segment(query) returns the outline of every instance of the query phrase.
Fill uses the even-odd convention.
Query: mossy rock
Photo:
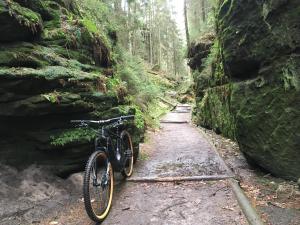
[[[86,9],[80,7],[80,1],[58,0],[15,0],[8,1],[0,0],[0,32],[5,35],[0,36],[0,137],[1,143],[0,156],[0,162],[15,166],[21,169],[35,163],[48,167],[56,173],[63,176],[75,171],[82,170],[93,148],[92,142],[85,133],[78,133],[70,123],[70,119],[102,119],[134,113],[131,106],[122,105],[130,102],[120,102],[116,94],[115,86],[109,84],[114,82],[115,78],[104,78],[103,71],[110,71],[108,77],[113,75],[111,55],[112,45],[116,37],[114,31],[101,30],[99,24],[95,25],[93,18],[82,16],[83,12],[87,14]],[[144,130],[140,126],[142,121],[139,115],[139,125],[131,124],[129,128],[133,136],[135,152],[143,135]],[[114,40],[109,40],[109,35],[113,36]],[[50,137],[58,137],[57,142]]]
[[[97,69],[99,72],[100,69],[92,65],[90,65],[91,59],[87,57],[84,53],[85,51],[77,52],[79,51],[69,51],[65,48],[58,46],[52,46],[46,47],[41,45],[24,42],[22,44],[21,42],[9,44],[7,43],[0,46],[0,66],[5,67],[15,67],[40,68],[48,66],[61,66],[66,67],[70,69],[75,69],[82,70],[86,72],[96,71]],[[80,60],[81,62],[77,61]]]
[[[300,45],[300,29],[299,24],[300,6],[298,0],[294,0],[288,1],[284,0],[264,1],[258,1],[252,2],[245,0],[232,1],[230,0],[223,3],[220,9],[217,22],[219,39],[222,47],[222,53],[225,67],[225,71],[229,76],[240,79],[254,78],[262,66],[270,63],[283,55],[287,55],[293,52],[296,52]]]
[[[295,180],[299,177],[300,171],[299,145],[300,115],[300,106],[298,103],[300,100],[300,62],[299,57],[295,56],[288,59],[283,59],[274,62],[276,66],[263,68],[258,76],[254,79],[216,87],[207,89],[203,98],[197,104],[195,114],[197,123],[238,141],[241,150],[251,162],[256,164],[277,176]]]
[[[36,38],[41,34],[43,25],[42,24],[42,20],[40,14],[36,13],[29,9],[21,6],[17,3],[11,1],[9,2],[2,0],[0,0],[0,33],[5,35],[0,35],[0,42],[26,41],[32,40]]]
[[[236,110],[236,116],[237,138],[240,148],[251,161],[275,175],[289,179],[295,180],[299,177],[300,171],[299,147],[300,125],[299,119],[300,113],[300,108],[298,103],[300,100],[300,92],[292,90],[285,90],[283,86],[278,86],[271,83],[265,85],[261,87],[257,87],[257,80],[250,83],[238,85],[232,96],[232,104]]]
[[[236,137],[242,150],[250,160],[276,175],[290,179],[298,179],[300,172],[299,143],[299,121],[300,113],[299,105],[300,87],[299,83],[300,63],[298,52],[300,45],[300,28],[299,24],[300,14],[299,0],[269,0],[252,2],[245,0],[233,1],[229,0],[223,2],[218,13],[217,28],[222,51],[222,56],[225,72],[234,81],[245,81],[234,83],[230,103],[232,114],[235,118],[236,126]]]
[[[85,45],[92,46],[91,50],[94,61],[97,66],[106,67],[112,66],[111,65],[111,55],[109,47],[109,44],[100,33],[97,27],[92,21],[86,19],[82,19],[80,23],[82,27],[81,32],[81,40],[83,45]]]
[[[236,127],[235,118],[233,113],[231,109],[231,97],[232,87],[229,83],[228,85],[220,86],[212,88],[206,89],[203,96],[199,102],[199,100],[194,110],[194,114],[196,119],[196,123],[200,124],[202,126],[213,130],[218,133],[222,133],[223,135],[232,139],[235,139]]]
[[[188,50],[188,56],[189,60],[188,65],[194,70],[203,68],[203,63],[209,54],[210,52],[210,50],[214,42],[215,36],[215,35],[211,33],[207,33],[202,36],[195,42],[191,43],[191,45]]]
[[[47,21],[52,20],[55,18],[55,14],[53,14],[51,5],[49,4],[56,4],[56,3],[52,1],[38,0],[13,0],[18,3],[23,7],[29,8],[30,9],[35,12],[39,13],[44,21]]]
[[[111,62],[111,54],[109,44],[100,34],[96,26],[92,21],[85,19],[80,19],[79,17],[75,17],[72,19],[65,18],[62,22],[57,23],[53,21],[46,22],[44,31],[42,35],[42,39],[40,42],[41,44],[51,46],[64,46],[64,49],[61,49],[60,53],[69,58],[73,58],[78,60],[83,63],[87,63],[102,67],[110,67],[112,63]]]
[[[81,99],[80,95],[71,93],[64,93],[55,92],[51,93],[47,93],[35,96],[32,96],[28,98],[13,102],[9,103],[5,103],[5,108],[1,103],[0,116],[19,116],[26,117],[46,115],[53,114],[60,114],[77,113],[90,112],[94,110],[94,105]]]
[[[48,62],[41,57],[37,57],[37,56],[33,54],[36,50],[34,45],[27,43],[21,44],[23,45],[17,44],[18,45],[13,44],[9,45],[9,44],[0,46],[0,66],[5,67],[23,67],[36,68],[44,66],[49,65]]]
[[[92,81],[98,78],[100,74],[94,73],[89,73],[74,69],[61,66],[48,66],[40,69],[24,68],[0,68],[0,79],[45,79],[49,81],[53,80],[62,79],[67,79],[70,81]]]

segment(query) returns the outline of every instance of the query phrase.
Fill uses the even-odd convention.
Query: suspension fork
[[[110,174],[109,175],[110,171],[108,160],[108,158],[106,162],[105,162],[107,166],[106,165],[106,170],[104,174],[103,174],[101,178],[101,182],[99,182],[99,180],[98,175],[96,170],[97,166],[97,162],[95,161],[93,164],[93,186],[99,187],[100,185],[103,189],[104,188],[107,186],[109,180]]]

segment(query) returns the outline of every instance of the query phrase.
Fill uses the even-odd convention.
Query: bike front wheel
[[[90,157],[87,163],[84,176],[83,191],[84,202],[86,211],[89,217],[95,222],[100,223],[106,218],[110,210],[112,204],[113,190],[113,183],[114,179],[113,174],[113,170],[108,158],[104,151],[95,151]]]
[[[130,135],[127,131],[123,130],[120,136],[121,138],[121,148],[123,160],[123,168],[121,172],[124,177],[129,177],[132,175],[133,171],[134,156],[133,151],[133,147],[131,137]]]

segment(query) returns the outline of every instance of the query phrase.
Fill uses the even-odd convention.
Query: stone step
[[[185,124],[186,122],[186,124],[190,122],[186,121],[179,121],[165,120],[161,120],[160,123],[167,123],[180,124]]]

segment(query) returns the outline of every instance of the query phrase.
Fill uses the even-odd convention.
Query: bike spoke
[[[108,205],[109,196],[110,194],[109,169],[107,165],[107,162],[103,163],[105,165],[101,165],[101,163],[97,163],[95,161],[94,166],[98,166],[92,168],[92,172],[90,182],[90,192],[91,204],[94,212],[98,215],[102,215],[106,209]]]

